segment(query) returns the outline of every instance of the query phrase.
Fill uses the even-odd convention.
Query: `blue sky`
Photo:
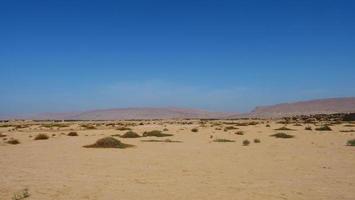
[[[217,111],[250,111],[254,106],[318,98],[355,96],[355,1],[347,0],[309,0],[285,1],[281,0],[207,1],[76,1],[16,1],[6,0],[0,2],[0,95],[0,115],[7,115],[24,113],[73,111],[119,107],[151,107],[170,106],[199,108]]]

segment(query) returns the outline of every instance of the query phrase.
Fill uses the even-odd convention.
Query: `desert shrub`
[[[12,200],[20,200],[25,199],[31,196],[30,195],[30,194],[28,189],[26,188],[22,190],[23,191],[18,192],[13,195]]]
[[[78,133],[76,132],[70,132],[69,131],[68,136],[78,136]]]
[[[14,145],[19,144],[20,144],[20,141],[16,139],[12,138],[10,138],[6,143]]]
[[[294,131],[294,129],[287,128],[286,126],[282,127],[274,130],[278,130],[289,131]]]
[[[303,125],[299,123],[295,123],[297,124],[294,124],[294,126],[301,126]]]
[[[267,124],[266,127],[271,127],[270,124]]]
[[[227,126],[229,127],[225,127],[224,130],[225,131],[233,130],[237,129],[239,129],[233,126]]]
[[[254,143],[260,143],[261,142],[260,139],[254,139]]]
[[[1,133],[0,134],[0,139],[1,137],[5,137],[8,136]]]
[[[307,126],[306,125],[305,130],[307,130],[311,131],[312,129],[312,127],[311,126]]]
[[[123,138],[137,138],[142,137],[140,135],[135,132],[131,131],[129,131],[124,134],[119,137]]]
[[[286,139],[295,137],[292,135],[291,135],[284,133],[277,133],[272,135],[271,136],[271,137],[282,138]]]
[[[250,141],[248,140],[244,140],[243,142],[243,146],[248,146],[250,143]]]
[[[191,129],[192,132],[196,132],[200,131],[196,128]]]
[[[88,124],[83,124],[80,126],[86,129],[91,130],[96,129],[96,127],[92,125]]]
[[[173,136],[172,134],[168,134],[161,132],[163,131],[156,130],[152,130],[154,131],[147,131],[143,133],[143,137],[149,137],[153,136],[154,137],[164,137]]]
[[[167,139],[163,140],[140,140],[143,142],[155,142],[170,143],[182,143],[182,141],[178,141]]]
[[[129,131],[133,129],[126,127],[119,127],[117,128],[116,129],[116,130],[123,131]]]
[[[44,134],[39,134],[33,139],[36,140],[45,140],[49,139],[48,135]]]
[[[120,141],[112,137],[107,137],[100,139],[95,142],[94,144],[90,145],[83,146],[86,148],[120,148],[122,149],[127,148],[135,146],[133,145],[123,143]]]
[[[239,135],[244,135],[244,132],[242,131],[238,131],[234,134]]]
[[[348,140],[347,142],[347,146],[355,146],[355,139],[351,139],[353,140]]]
[[[169,129],[165,128],[164,127],[163,131],[169,131]]]
[[[223,139],[216,139],[212,142],[235,142],[235,140]]]
[[[314,130],[321,131],[332,131],[332,130],[328,125],[324,125],[322,126],[317,128]]]
[[[347,133],[355,132],[355,130],[340,130],[340,132]]]

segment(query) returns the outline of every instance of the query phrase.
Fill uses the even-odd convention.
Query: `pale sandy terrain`
[[[306,199],[316,200],[355,199],[355,147],[345,146],[348,139],[355,139],[355,133],[342,133],[338,131],[355,129],[341,125],[332,126],[333,132],[304,131],[304,126],[287,126],[298,131],[275,131],[274,129],[283,126],[272,121],[270,129],[263,124],[252,126],[238,126],[239,130],[222,131],[210,126],[213,122],[209,122],[206,127],[201,127],[197,120],[192,124],[170,124],[165,121],[158,121],[154,123],[131,127],[141,135],[144,131],[169,129],[168,133],[175,134],[170,139],[182,141],[182,143],[155,143],[141,142],[142,138],[120,140],[126,143],[137,145],[133,148],[123,149],[88,149],[81,146],[94,143],[97,139],[114,134],[126,133],[104,125],[96,130],[84,130],[75,124],[67,128],[39,130],[39,126],[9,132],[9,128],[0,128],[0,132],[10,137],[18,138],[22,144],[14,145],[6,144],[0,137],[0,200],[10,200],[15,192],[28,188],[31,196],[25,199],[42,200],[68,200],[72,199],[105,200],[119,199],[128,200],[146,200],[169,199],[173,200],[200,199],[207,200],[226,199],[230,200],[239,199],[282,199],[299,200]],[[286,132],[297,137],[290,139],[279,139],[268,136],[277,132]],[[38,132],[44,132],[51,136],[49,140],[33,140],[29,135],[35,136]],[[212,142],[214,138],[234,139],[235,143],[220,143]],[[68,133],[71,128],[79,133],[79,137],[70,137],[59,133]],[[250,146],[243,146],[242,141],[246,139],[251,141]],[[262,143],[256,144],[252,141],[258,137]],[[199,132],[193,133],[190,129],[199,127]],[[245,131],[244,135],[233,134],[240,130]],[[53,132],[57,135],[52,137]]]

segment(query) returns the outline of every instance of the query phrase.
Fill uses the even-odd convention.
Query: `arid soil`
[[[18,122],[0,123],[0,174],[0,200],[11,200],[17,193],[19,198],[23,193],[24,189],[28,189],[29,197],[23,198],[37,200],[66,200],[70,199],[105,200],[119,199],[130,200],[150,200],[163,199],[178,200],[195,199],[212,200],[221,199],[232,200],[237,199],[264,200],[273,199],[308,200],[343,199],[352,200],[355,196],[355,147],[346,145],[348,140],[355,139],[355,125],[347,122],[331,125],[331,131],[318,131],[314,129],[322,124],[311,125],[290,123],[286,127],[294,130],[274,130],[284,126],[276,121],[255,121],[249,125],[250,120],[219,121],[181,120],[154,121],[77,122]],[[83,146],[93,144],[99,139],[112,136],[124,143],[136,146],[128,148],[84,148]],[[145,131],[159,130],[174,135],[169,137],[155,137],[123,138],[117,137],[127,132],[127,127],[142,136]],[[280,132],[295,136],[294,138],[277,138],[269,136]],[[46,134],[50,139],[38,140],[33,139],[40,133]],[[12,138],[18,139],[20,143],[15,145],[6,143]],[[213,142],[218,139],[227,139],[235,142]],[[68,136],[68,132],[77,132],[78,136]],[[247,147],[242,144],[245,140],[251,141]],[[312,130],[305,130],[305,126],[310,126]],[[255,143],[254,139],[259,139],[261,143]]]

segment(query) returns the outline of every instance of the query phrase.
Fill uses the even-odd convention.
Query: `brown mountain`
[[[220,118],[224,118],[234,114],[232,113],[211,112],[203,110],[180,108],[120,108],[118,109],[114,109],[96,110],[83,112],[71,113],[45,113],[32,116],[26,116],[25,119],[48,120],[119,120],[142,119],[197,119]],[[22,116],[18,118],[23,118]]]
[[[320,114],[344,113],[351,112],[355,112],[355,97],[347,97],[345,98],[335,98],[312,100],[308,101],[304,101],[292,103],[286,103],[269,106],[265,106],[257,107],[251,112],[247,114],[237,115],[233,117],[248,117],[275,118],[289,116],[301,115]]]

